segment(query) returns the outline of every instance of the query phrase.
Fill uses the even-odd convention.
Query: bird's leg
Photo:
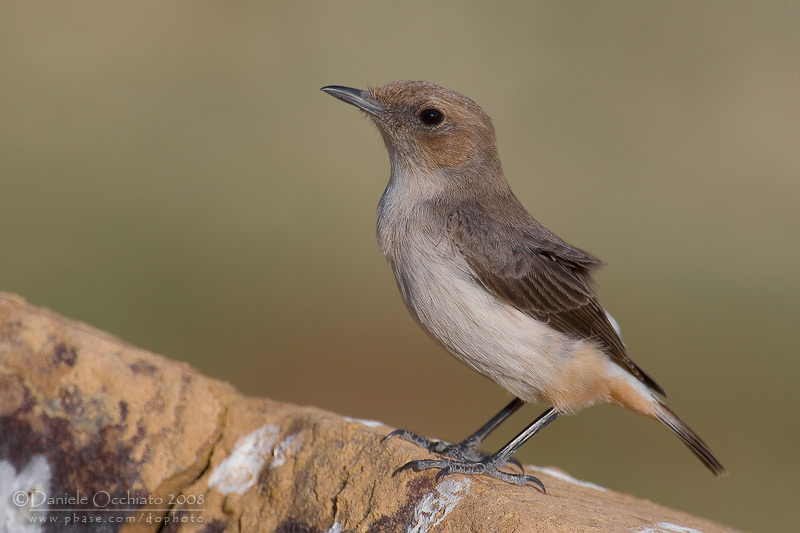
[[[510,456],[517,451],[519,447],[548,424],[557,418],[559,414],[555,408],[551,408],[540,416],[496,453],[476,461],[466,460],[418,460],[412,461],[400,468],[398,472],[410,468],[418,471],[434,468],[440,468],[437,479],[453,473],[474,474],[481,474],[496,478],[511,484],[523,486],[530,482],[536,484],[545,492],[545,488],[541,481],[533,476],[522,474],[510,474],[499,469],[509,461]]]
[[[476,450],[483,440],[507,418],[521,407],[524,403],[521,399],[515,398],[506,406],[479,429],[455,446],[462,450]]]
[[[445,441],[432,440],[408,430],[398,429],[385,436],[385,440],[396,436],[425,448],[431,452],[458,460],[475,462],[488,458],[489,456],[477,451],[478,447],[487,436],[507,418],[522,406],[524,402],[520,398],[516,398],[511,402],[479,429],[456,445]],[[510,459],[521,468],[523,467],[514,459]]]

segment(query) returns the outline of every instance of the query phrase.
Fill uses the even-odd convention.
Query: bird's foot
[[[473,439],[466,439],[458,444],[453,444],[446,441],[428,439],[427,437],[404,429],[398,429],[388,434],[383,440],[387,440],[394,437],[398,437],[428,450],[429,452],[465,463],[473,463],[488,462],[492,457],[476,449],[480,441]],[[522,464],[516,459],[512,457],[505,460],[515,465],[521,472],[525,472]]]
[[[441,460],[414,460],[401,467],[397,472],[411,469],[418,471],[436,468],[441,469],[436,478],[440,479],[448,475],[456,473],[475,475],[486,475],[513,485],[524,486],[531,483],[540,488],[542,492],[547,493],[543,484],[537,477],[524,474],[513,474],[500,470],[500,465],[507,462],[507,458],[497,458],[490,457],[481,461]]]
[[[451,458],[457,460],[475,462],[488,458],[488,455],[478,452],[475,446],[471,446],[467,443],[453,444],[446,441],[428,439],[427,437],[407,430],[399,429],[387,435],[383,440],[387,440],[394,437],[398,437],[406,441],[410,442],[435,454]]]

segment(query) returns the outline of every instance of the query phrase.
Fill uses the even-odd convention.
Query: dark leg
[[[464,460],[420,460],[412,461],[403,466],[400,470],[411,468],[415,470],[423,470],[433,468],[442,469],[437,477],[442,477],[452,473],[479,474],[487,475],[516,485],[525,485],[529,482],[535,483],[545,492],[544,485],[537,478],[527,475],[510,474],[500,470],[508,461],[511,455],[517,451],[521,445],[547,425],[558,417],[559,413],[555,408],[551,408],[540,416],[496,453],[481,460],[476,461]]]
[[[507,418],[521,407],[524,403],[521,399],[515,398],[505,407],[484,425],[474,433],[457,445],[462,448],[471,449],[475,450],[487,436],[503,422]]]
[[[516,398],[505,407],[478,430],[458,444],[454,445],[445,441],[432,440],[408,430],[398,429],[387,435],[384,440],[397,436],[435,453],[459,460],[474,461],[479,461],[489,456],[476,451],[478,447],[485,438],[507,418],[521,407],[524,403],[521,399]]]

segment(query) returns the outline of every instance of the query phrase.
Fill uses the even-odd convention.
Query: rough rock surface
[[[417,447],[395,439],[382,444],[381,437],[393,429],[377,422],[350,419],[319,409],[242,396],[226,384],[201,375],[196,370],[129,345],[105,333],[32,306],[18,297],[0,293],[0,531],[157,531],[317,533],[372,532],[497,532],[558,531],[721,532],[729,529],[709,521],[573,479],[553,469],[530,470],[548,486],[547,496],[531,487],[512,487],[489,478],[454,475],[436,481],[434,472],[394,472],[398,467],[423,455]]]

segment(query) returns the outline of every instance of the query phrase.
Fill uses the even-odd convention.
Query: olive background
[[[570,242],[592,252],[609,263],[597,276],[600,299],[621,325],[630,355],[668,391],[668,403],[708,442],[731,472],[730,478],[714,479],[665,427],[615,407],[597,406],[558,421],[519,450],[522,462],[558,466],[576,477],[753,531],[787,531],[796,526],[800,360],[797,356],[800,168],[800,4],[788,2],[292,2],[71,2],[4,2],[0,10],[0,288],[228,381],[247,394],[307,404],[455,441],[472,432],[510,399],[503,390],[446,355],[412,322],[374,239],[375,207],[389,175],[388,159],[377,131],[354,109],[318,91],[328,83],[364,87],[401,79],[423,79],[460,91],[477,101],[494,120],[506,177],[533,215]],[[527,406],[487,442],[487,449],[498,448],[547,406]]]

